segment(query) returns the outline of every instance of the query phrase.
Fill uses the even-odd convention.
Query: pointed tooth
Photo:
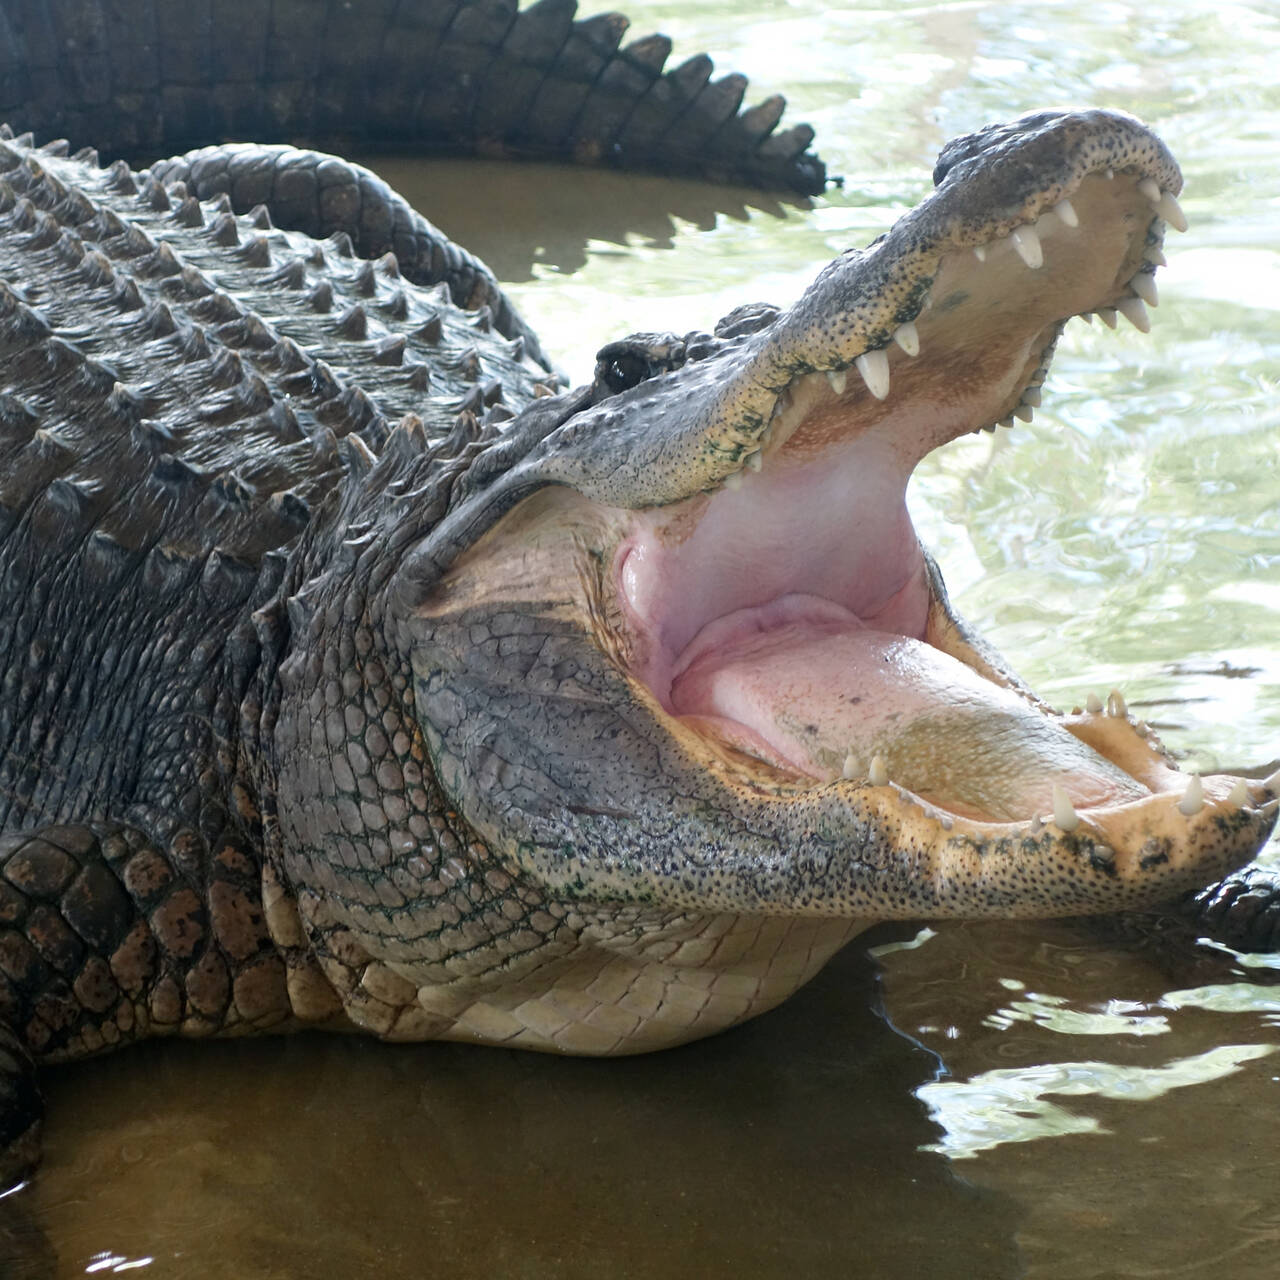
[[[1029,226],[1022,226],[1013,230],[1010,237],[1019,256],[1029,268],[1039,268],[1043,263],[1043,253],[1041,243],[1034,229]]]
[[[733,491],[738,490],[741,486],[743,482],[743,475],[741,471],[737,471],[730,474],[725,477],[723,482],[724,488]]]
[[[842,778],[845,780],[851,780],[856,779],[859,775],[858,762],[853,752],[851,750],[846,756],[842,768]]]
[[[1022,392],[1021,403],[1036,407],[1040,406],[1042,402],[1042,394],[1041,389],[1037,386],[1029,386]]]
[[[1066,791],[1056,783],[1053,788],[1053,820],[1060,830],[1067,832],[1074,831],[1079,824],[1079,818]]]
[[[1034,414],[1034,407],[1025,403],[1021,403],[1013,409],[1013,416],[1025,423],[1029,423],[1033,420]]]
[[[1109,715],[1118,718],[1127,718],[1128,711],[1126,702],[1121,692],[1117,689],[1112,689],[1108,695],[1107,702],[1107,711]]]
[[[1086,700],[1086,708],[1089,713],[1094,714],[1098,714],[1103,711],[1104,705],[1099,696],[1091,691]]]
[[[1158,306],[1158,290],[1153,275],[1146,272],[1139,272],[1129,281],[1129,286],[1137,297],[1143,301],[1147,306],[1154,307]]]
[[[882,756],[876,754],[871,760],[868,772],[868,779],[872,786],[884,786],[888,784],[889,778],[887,766]]]
[[[855,366],[866,384],[868,389],[875,398],[882,400],[887,397],[890,387],[890,373],[887,355],[882,348],[863,353],[855,361]]]
[[[918,355],[920,350],[919,335],[914,322],[908,321],[898,327],[893,334],[893,341],[909,356],[914,357]]]
[[[979,262],[986,262],[987,250],[985,245],[977,245],[973,247],[973,254]]]
[[[1087,324],[1091,326],[1093,322],[1093,312],[1082,312],[1078,314],[1078,318],[1085,322]]]
[[[1141,332],[1146,333],[1150,332],[1151,324],[1150,317],[1145,305],[1141,298],[1133,297],[1127,297],[1119,300],[1117,304],[1117,310]]]
[[[847,370],[829,370],[826,375],[832,390],[838,396],[843,395],[847,385]]]
[[[1153,245],[1147,247],[1144,251],[1144,256],[1145,260],[1159,267],[1167,267],[1168,264],[1167,259],[1160,247]]]
[[[1184,816],[1193,817],[1205,807],[1203,785],[1199,774],[1191,774],[1185,791],[1177,807]]]
[[[1117,326],[1117,312],[1115,308],[1105,307],[1100,307],[1096,313],[1103,322],[1108,327],[1114,330]]]
[[[1108,167],[1104,172],[1105,179],[1109,181],[1114,179],[1115,175],[1115,172],[1113,168]]]
[[[1278,770],[1257,784],[1265,792],[1274,797],[1280,795],[1280,770]]]
[[[995,425],[998,426],[1012,429],[1014,425],[1014,417],[1011,415],[999,420]],[[994,431],[994,427],[991,427],[990,430]]]
[[[1244,778],[1237,779],[1228,795],[1228,804],[1236,808],[1244,808],[1249,802],[1249,792],[1247,783]]]
[[[1144,178],[1137,183],[1137,189],[1153,206],[1159,203],[1162,195],[1161,188],[1152,178]]]
[[[747,455],[744,461],[746,468],[754,472],[759,472],[762,468],[762,454],[760,449]]]
[[[1064,198],[1055,205],[1052,210],[1066,226],[1074,228],[1079,226],[1079,218],[1069,199]]]
[[[1161,195],[1156,211],[1169,225],[1179,232],[1186,232],[1188,228],[1188,221],[1178,202],[1171,192],[1165,191]]]
[[[1044,822],[1040,815],[1036,813],[1033,817],[1030,824],[1030,833],[1037,836],[1043,828]]]

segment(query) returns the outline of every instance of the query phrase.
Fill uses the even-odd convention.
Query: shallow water
[[[35,1186],[0,1204],[0,1275],[23,1277],[139,1272],[160,1276],[478,1276],[1257,1277],[1280,1267],[1280,992],[1269,969],[1123,927],[1065,923],[968,925],[879,939],[880,988],[862,955],[850,951],[780,1011],[713,1041],[634,1062],[588,1063],[450,1046],[394,1047],[323,1037],[213,1045],[156,1045],[50,1074],[47,1162]],[[1155,123],[1184,165],[1190,234],[1172,238],[1152,335],[1069,325],[1034,425],[958,443],[920,468],[912,509],[961,607],[1049,700],[1071,704],[1117,685],[1193,766],[1273,765],[1280,746],[1280,397],[1280,18],[1274,5],[923,4],[831,12],[813,2],[629,4],[637,33],[662,28],[677,38],[677,57],[704,47],[817,126],[821,152],[846,185],[808,207],[693,185],[481,165],[383,166],[442,226],[493,262],[545,339],[581,377],[601,342],[634,329],[693,329],[752,297],[788,301],[835,252],[874,236],[926,191],[934,153],[948,136],[1037,106],[1079,103],[1124,107]]]

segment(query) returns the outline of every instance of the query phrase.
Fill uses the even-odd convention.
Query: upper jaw
[[[809,341],[805,362],[791,355],[786,364],[800,368],[767,395],[768,409],[750,431],[740,417],[708,435],[705,451],[722,473],[709,490],[636,513],[614,559],[614,586],[628,635],[631,668],[669,714],[720,705],[714,697],[689,697],[692,679],[721,653],[732,652],[763,681],[776,666],[780,635],[805,626],[829,633],[838,625],[887,632],[944,648],[927,627],[939,601],[907,513],[904,494],[912,469],[927,452],[960,434],[1031,417],[1058,336],[1067,318],[1120,304],[1133,320],[1146,323],[1142,294],[1154,302],[1152,277],[1163,229],[1156,204],[1181,217],[1150,173],[1165,173],[1163,149],[1135,123],[1122,118],[1116,127],[1146,161],[1127,170],[1095,169],[1068,148],[1053,183],[1018,202],[1019,214],[988,220],[994,236],[979,242],[965,211],[976,203],[972,191],[940,191],[867,252],[849,255],[826,270],[801,302],[755,338],[754,378],[736,389],[741,402],[758,393],[803,331]],[[702,718],[752,755],[817,778],[840,777],[844,755],[831,744],[786,752],[719,714]],[[1047,136],[1061,150],[1080,123],[1067,116]],[[887,344],[858,350],[857,319]],[[1041,120],[1024,145],[1043,153],[1047,128]],[[1005,686],[1015,683],[1007,671],[986,669],[983,676]],[[818,314],[815,299],[833,304],[841,294],[845,310]],[[861,636],[847,648],[849,663],[867,646]],[[1095,137],[1075,147],[1096,162]],[[843,341],[843,364],[824,348]]]
[[[440,574],[515,505],[546,484],[567,486],[600,505],[642,512],[740,484],[786,442],[821,394],[857,410],[867,421],[893,414],[904,403],[929,404],[912,393],[915,363],[950,383],[948,412],[935,415],[925,429],[896,435],[893,444],[910,468],[927,450],[964,431],[1027,416],[1036,401],[1057,330],[1069,315],[1097,311],[1111,323],[1118,308],[1142,328],[1165,221],[1182,222],[1173,195],[1182,188],[1178,168],[1163,144],[1135,119],[1115,111],[1033,115],[951,145],[956,154],[935,191],[868,249],[846,253],[824,269],[796,305],[776,315],[769,308],[750,325],[729,325],[723,341],[656,352],[646,378],[618,393],[609,382],[527,407],[491,451],[500,465],[484,468],[484,483],[468,483],[401,573],[400,607],[408,609],[429,593]],[[1011,271],[1019,304],[1034,297],[1049,305],[1037,324],[976,345],[965,334],[949,339],[945,323],[956,299],[951,279],[980,264],[980,255],[992,281]],[[1100,191],[1097,225],[1089,221],[1085,187]],[[988,340],[1000,330],[979,328]]]

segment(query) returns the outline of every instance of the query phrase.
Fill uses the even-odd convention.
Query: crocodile
[[[913,533],[904,487],[918,459],[967,431],[999,429],[1037,404],[1057,336],[1075,314],[1124,315],[1143,328],[1182,177],[1166,147],[1132,116],[1041,112],[955,140],[941,152],[933,193],[867,249],[847,250],[789,308],[746,304],[705,334],[636,334],[603,347],[590,385],[567,390],[492,300],[461,307],[443,254],[434,287],[407,280],[395,253],[362,257],[345,230],[320,239],[189,187],[254,158],[240,147],[140,171],[28,136],[0,138],[0,1179],[24,1177],[39,1155],[38,1068],[148,1038],[324,1028],[602,1056],[675,1046],[767,1011],[873,922],[946,917],[1043,917],[1144,907],[1221,879],[1264,843],[1276,819],[1280,780],[1182,774],[1117,694],[1062,714],[1044,704],[953,610],[940,571]],[[362,178],[343,161],[269,148],[271,170]]]

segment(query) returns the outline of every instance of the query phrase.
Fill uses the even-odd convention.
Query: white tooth
[[[1029,268],[1039,268],[1043,262],[1043,253],[1040,241],[1034,229],[1028,226],[1017,227],[1012,233],[1010,237],[1019,256]]]
[[[1025,423],[1029,423],[1033,420],[1034,414],[1034,410],[1032,406],[1025,403],[1020,403],[1013,411],[1014,416]]]
[[[1156,211],[1169,225],[1179,232],[1186,232],[1188,228],[1188,222],[1185,215],[1178,202],[1171,192],[1166,191],[1161,194]]]
[[[1115,308],[1103,307],[1098,309],[1096,313],[1099,317],[1109,328],[1114,329],[1117,327],[1117,313]]]
[[[754,472],[759,472],[762,468],[762,454],[760,449],[747,455],[744,461],[747,468]]]
[[[985,245],[978,245],[973,247],[973,253],[979,262],[985,262],[987,251]]]
[[[1068,199],[1064,198],[1054,206],[1052,210],[1066,226],[1073,228],[1079,226],[1079,217]]]
[[[1184,816],[1191,817],[1200,812],[1204,806],[1204,798],[1203,787],[1200,776],[1196,774],[1191,774],[1185,792],[1177,807]]]
[[[1056,783],[1053,788],[1053,820],[1060,830],[1067,832],[1075,831],[1079,823],[1079,819],[1065,790]]]
[[[914,357],[918,355],[920,350],[919,335],[914,322],[908,321],[898,327],[893,334],[893,341],[909,356]]]
[[[1158,293],[1153,274],[1140,272],[1129,281],[1129,286],[1138,297],[1150,307],[1158,306]]]
[[[1236,808],[1243,808],[1249,803],[1248,785],[1242,777],[1235,782],[1228,796],[1228,804]]]
[[[888,784],[889,778],[886,764],[882,756],[876,754],[871,760],[868,772],[868,779],[872,786],[884,786]]]
[[[1031,820],[1030,827],[1031,834],[1038,835],[1044,825],[1043,820],[1039,814],[1035,814]]]
[[[889,394],[890,384],[890,373],[887,355],[883,349],[865,352],[855,359],[855,366],[866,384],[868,389],[875,398],[882,400]]]
[[[1086,702],[1086,709],[1092,714],[1097,714],[1103,712],[1103,705],[1102,701],[1096,693],[1091,692],[1088,696]]]
[[[847,371],[843,370],[838,371],[832,370],[827,372],[827,379],[832,389],[837,396],[843,395],[847,384]]]
[[[1085,322],[1087,324],[1092,325],[1093,321],[1093,312],[1082,312],[1078,314],[1078,318]]]
[[[995,425],[1007,428],[1012,429],[1014,425],[1014,419],[1012,415],[999,420]],[[994,426],[986,428],[986,429],[994,431]]]
[[[1261,781],[1258,785],[1272,796],[1276,796],[1280,795],[1280,769]]]
[[[1021,397],[1022,403],[1033,406],[1040,406],[1042,402],[1042,394],[1039,386],[1028,386],[1024,391]]]
[[[1168,263],[1166,257],[1160,248],[1154,245],[1147,247],[1144,251],[1144,258],[1154,265],[1161,267],[1167,267]]]
[[[726,489],[733,491],[740,489],[743,482],[743,473],[740,471],[729,474],[725,477],[723,484]]]
[[[1113,180],[1115,176],[1115,172],[1113,168],[1107,168],[1104,173],[1104,177],[1108,180]]]
[[[938,815],[939,823],[943,830],[948,831],[952,830],[954,824],[951,816],[946,814]]]
[[[1158,184],[1152,178],[1144,178],[1137,183],[1137,190],[1154,205],[1159,203],[1161,198],[1161,190]]]
[[[851,780],[856,779],[859,775],[858,763],[853,752],[849,752],[843,762],[842,773],[843,780]]]
[[[1117,718],[1127,718],[1127,704],[1121,692],[1117,689],[1111,689],[1107,699],[1107,710],[1110,715]]]
[[[1133,297],[1127,297],[1119,300],[1117,304],[1117,310],[1123,315],[1140,331],[1144,333],[1150,332],[1151,324],[1150,317],[1141,298]]]

